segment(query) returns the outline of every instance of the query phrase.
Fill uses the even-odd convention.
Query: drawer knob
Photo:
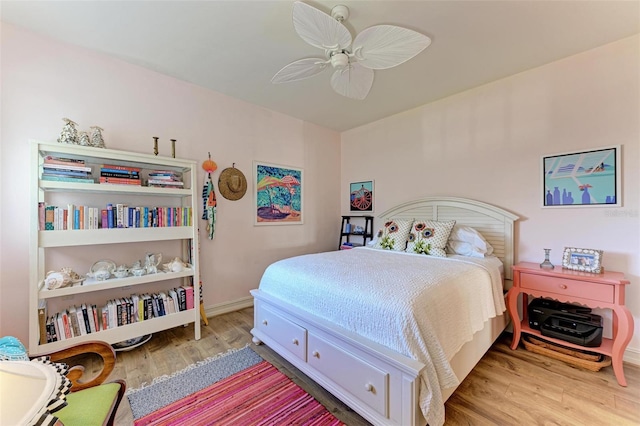
[[[264,325],[267,325],[268,323],[268,322],[266,319],[262,321],[263,326]]]
[[[320,356],[320,355],[318,351],[313,351],[312,354],[312,356],[318,358],[319,360]]]
[[[292,341],[292,342],[294,345],[298,345],[299,343],[298,339],[294,338]]]
[[[567,289],[567,285],[564,284],[560,284],[559,288],[560,287],[562,289]]]
[[[374,390],[374,386],[370,383],[365,386],[365,390],[368,392],[372,392],[373,394]]]

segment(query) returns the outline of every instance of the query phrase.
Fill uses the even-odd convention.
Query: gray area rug
[[[186,396],[205,388],[216,382],[256,364],[264,360],[248,346],[241,349],[231,350],[199,362],[169,376],[158,377],[150,384],[137,389],[132,389],[126,392],[135,419],[140,418]]]

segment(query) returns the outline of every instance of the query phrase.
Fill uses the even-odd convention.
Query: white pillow
[[[455,224],[455,220],[441,222],[430,220],[421,221],[417,219],[413,224],[408,238],[408,242],[406,252],[410,253],[421,254],[440,257],[446,257],[446,253],[445,249],[451,232]]]
[[[469,226],[463,225],[455,225],[450,235],[447,247],[448,252],[456,254],[474,257],[481,257],[490,256],[493,252],[493,248],[487,240],[475,229]]]

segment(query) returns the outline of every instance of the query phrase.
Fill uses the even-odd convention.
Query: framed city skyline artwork
[[[621,206],[620,163],[621,146],[617,146],[574,152],[544,156],[541,161],[542,177],[542,207],[547,208],[607,206]]]

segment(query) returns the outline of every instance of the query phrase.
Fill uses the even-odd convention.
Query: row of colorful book
[[[113,165],[106,164],[101,167],[100,174],[100,184],[124,184],[141,186],[140,168],[127,166]]]
[[[85,303],[80,306],[72,306],[49,317],[46,312],[46,305],[41,305],[39,314],[41,331],[40,336],[41,344],[43,339],[48,343],[73,338],[155,318],[191,309],[194,307],[193,286],[184,286],[153,294],[134,294],[129,297],[110,300],[102,307]]]
[[[108,204],[104,210],[96,207],[78,206],[69,203],[66,208],[39,202],[39,230],[72,230],[116,228],[138,228],[161,227],[192,226],[192,207],[166,207],[128,206],[124,204]]]
[[[99,209],[95,207],[68,205],[65,209],[39,202],[39,230],[69,230],[92,229],[99,229]]]
[[[52,181],[76,182],[85,183],[94,183],[94,179],[92,177],[92,171],[91,167],[86,165],[84,160],[59,157],[49,156],[45,156],[43,163],[42,179]]]

